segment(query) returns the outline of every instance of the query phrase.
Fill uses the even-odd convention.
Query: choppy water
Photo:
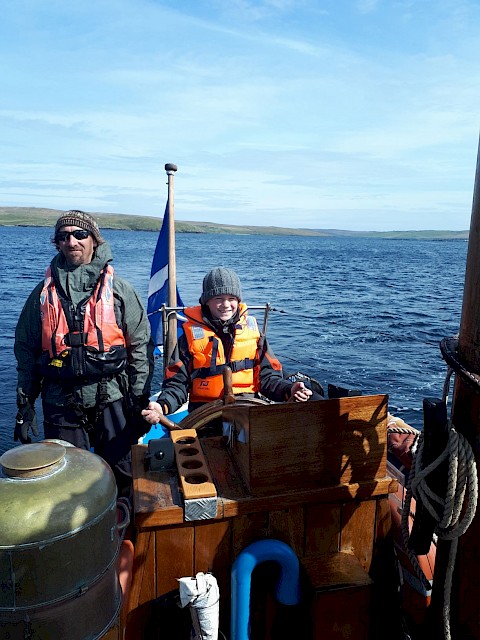
[[[422,427],[422,398],[441,396],[446,369],[438,347],[439,340],[458,331],[460,317],[467,245],[464,241],[437,241],[340,238],[177,234],[177,281],[185,304],[197,304],[204,274],[212,267],[221,265],[233,268],[241,278],[245,300],[253,306],[270,302],[277,311],[271,313],[268,326],[269,341],[288,373],[301,370],[317,378],[325,387],[329,383],[360,389],[365,393],[388,393],[390,410],[417,428]],[[15,325],[26,297],[43,276],[44,270],[54,254],[50,228],[4,228],[0,229],[1,246],[0,327],[3,347],[0,352],[0,383],[2,390],[0,409],[0,453],[13,446],[13,428],[15,412],[16,364],[13,353]],[[157,238],[156,232],[105,231],[104,236],[112,246],[116,271],[133,284],[146,304],[151,261]]]

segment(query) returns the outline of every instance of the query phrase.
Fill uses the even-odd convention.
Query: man
[[[131,285],[114,274],[110,247],[102,237],[97,223],[91,215],[76,209],[62,214],[56,223],[53,241],[58,251],[47,270],[45,278],[31,293],[21,313],[16,329],[14,348],[18,370],[17,400],[18,410],[14,439],[24,443],[31,442],[29,431],[38,436],[34,403],[41,392],[44,418],[44,435],[46,439],[62,439],[78,447],[94,451],[105,459],[114,471],[120,492],[129,490],[131,479],[131,445],[149,429],[140,412],[148,405],[153,365],[153,350],[148,319],[139,297]]]

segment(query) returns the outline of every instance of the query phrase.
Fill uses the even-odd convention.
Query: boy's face
[[[209,309],[212,316],[216,319],[227,321],[237,312],[239,301],[235,296],[227,295],[218,295],[208,300],[206,304]]]

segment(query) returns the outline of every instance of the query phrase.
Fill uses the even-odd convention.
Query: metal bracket
[[[159,438],[157,439],[153,439],[148,442],[148,450],[145,459],[148,463],[149,469],[151,471],[160,471],[172,469],[175,467],[174,444],[170,438]]]

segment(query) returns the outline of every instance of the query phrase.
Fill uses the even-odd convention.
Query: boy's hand
[[[305,386],[303,382],[300,381],[293,383],[290,393],[290,397],[287,402],[303,402],[308,400],[312,394],[312,391]]]
[[[160,404],[152,401],[153,402],[149,402],[148,407],[141,412],[142,416],[143,416],[144,420],[150,424],[158,424],[160,420],[160,416],[164,415],[164,412]]]

